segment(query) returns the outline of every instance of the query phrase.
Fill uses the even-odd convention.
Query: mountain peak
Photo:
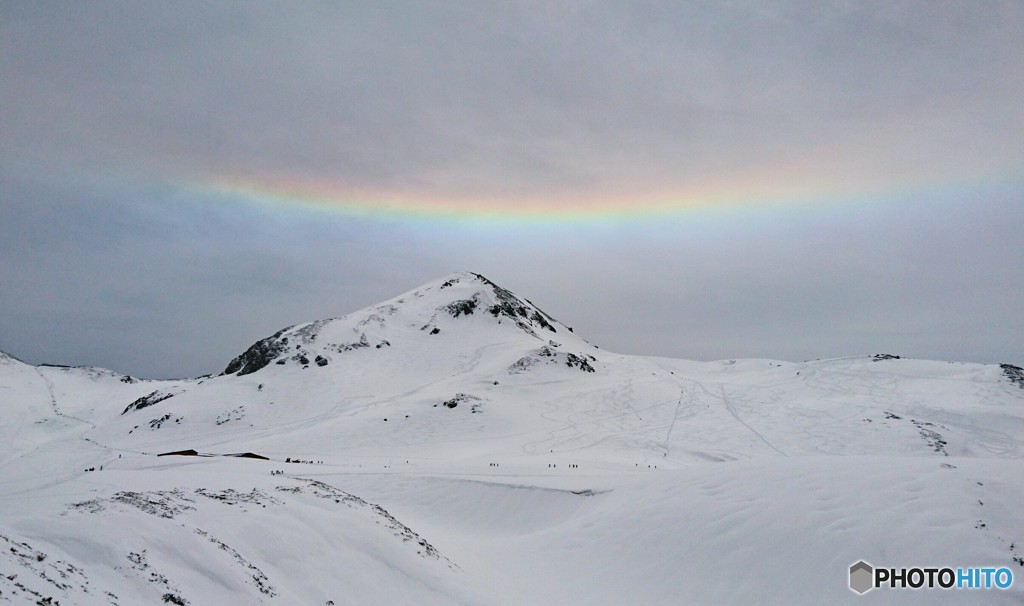
[[[557,325],[571,332],[571,330],[537,307],[527,299],[518,296],[481,275],[473,272],[459,272],[446,277],[437,289],[443,290],[463,283],[475,291],[471,297],[453,300],[443,307],[454,317],[471,314],[480,309],[496,318],[503,317],[511,320],[523,331],[533,336],[537,336],[537,331],[548,331],[552,333],[559,333]]]
[[[304,367],[312,365],[326,366],[340,354],[362,349],[382,349],[402,346],[454,330],[459,331],[461,342],[447,342],[446,349],[453,350],[472,344],[484,345],[488,343],[523,338],[546,343],[557,334],[560,339],[578,340],[567,327],[529,301],[500,286],[478,273],[463,271],[446,275],[384,302],[341,317],[314,321],[285,328],[257,342],[230,362],[222,374],[248,375],[272,364],[286,365],[292,362]],[[518,330],[515,335],[509,332],[510,326]]]

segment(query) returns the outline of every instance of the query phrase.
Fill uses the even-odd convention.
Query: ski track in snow
[[[732,403],[726,395],[724,384],[719,384],[719,394],[714,393],[702,384],[698,384],[700,388],[707,396],[720,400],[729,414],[733,419],[744,427],[766,446],[780,455],[785,456],[785,453],[773,445],[759,432],[741,418]]]

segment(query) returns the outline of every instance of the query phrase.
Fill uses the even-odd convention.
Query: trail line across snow
[[[726,395],[724,384],[719,384],[721,395],[714,394],[703,384],[698,383],[703,391],[709,396],[721,399],[726,409],[735,420],[745,427],[752,433],[762,442],[771,449],[783,456],[787,456],[785,452],[781,451],[772,444],[760,433],[740,417],[733,405]]]

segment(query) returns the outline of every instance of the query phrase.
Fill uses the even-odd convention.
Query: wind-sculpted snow
[[[148,514],[170,519],[184,512],[195,510],[196,495],[223,502],[228,505],[235,505],[245,503],[264,506],[268,503],[280,506],[281,502],[255,488],[248,493],[239,492],[231,488],[221,491],[199,488],[190,492],[179,488],[174,490],[146,492],[119,491],[107,499],[93,499],[68,505],[69,511],[92,513],[97,513],[114,507],[124,511],[124,506],[131,507]]]
[[[178,381],[125,381],[116,372],[31,366],[0,354],[0,468],[0,604],[539,604],[828,604],[878,602],[1021,604],[1024,587],[1024,535],[1019,506],[1024,500],[1024,372],[1018,366],[922,361],[886,353],[798,363],[770,360],[690,361],[620,355],[597,349],[526,300],[474,273],[457,273],[347,316],[295,325],[259,342],[232,361],[220,376]],[[1019,576],[1010,590],[975,592],[904,590],[859,597],[844,585],[847,568],[861,559],[879,566],[1006,566]]]
[[[159,591],[165,592],[160,596],[162,602],[179,606],[187,606],[190,602],[181,596],[181,590],[164,575],[152,567],[148,561],[147,550],[143,549],[139,552],[130,552],[126,555],[126,559],[130,564],[130,570],[135,573],[149,583],[157,585]]]
[[[442,555],[436,548],[407,526],[401,522],[385,509],[379,505],[369,503],[357,496],[340,490],[323,482],[307,478],[296,478],[308,483],[312,494],[319,498],[328,500],[351,507],[369,509],[372,514],[382,519],[376,523],[382,523],[393,535],[404,543],[412,543],[418,555],[442,562],[451,569],[455,570],[459,567]],[[295,493],[302,492],[295,488],[277,487],[280,491]]]
[[[383,507],[317,479],[263,475],[257,487],[180,487],[164,490],[129,490],[68,504],[58,519],[58,531],[36,544],[0,533],[0,588],[0,603],[20,596],[38,603],[113,604],[153,603],[196,604],[229,602],[211,598],[210,591],[233,596],[231,603],[260,603],[279,597],[286,603],[323,603],[294,599],[303,579],[283,577],[279,554],[290,553],[288,558],[300,564],[310,548],[325,549],[342,540],[342,549],[335,548],[327,561],[305,563],[314,569],[344,566],[346,561],[360,562],[354,570],[338,571],[311,584],[334,587],[327,593],[335,603],[350,603],[346,598],[374,587],[373,579],[364,579],[361,589],[350,584],[368,566],[379,569],[382,556],[407,569],[404,574],[423,575],[434,563],[453,574],[460,568],[423,537]],[[73,547],[83,553],[98,550],[103,556],[78,563],[54,555],[66,546],[60,537],[69,532],[78,536]],[[102,548],[104,532],[122,535],[116,543]],[[320,526],[311,530],[307,522],[320,518]],[[29,531],[37,535],[42,528],[29,524]],[[256,535],[245,529],[262,528]],[[308,586],[297,593],[310,593]],[[424,564],[411,565],[415,558]]]
[[[41,364],[40,368],[52,369],[66,374],[79,375],[98,381],[112,378],[128,384],[136,383],[138,379],[112,371],[108,369],[88,366],[70,366],[50,364]]]
[[[0,597],[0,601],[12,602],[16,599],[22,603],[50,605],[61,604],[56,596],[79,595],[90,596],[92,592],[88,579],[80,568],[66,561],[53,558],[24,541],[19,541],[0,533]],[[105,603],[117,604],[115,595],[107,593],[99,596],[91,596],[101,600],[106,599]]]

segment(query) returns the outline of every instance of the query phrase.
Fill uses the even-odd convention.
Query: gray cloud
[[[1019,128],[1022,111],[1008,102],[1022,94],[1019,36],[1023,11],[1014,3],[988,5],[988,11],[956,4],[791,4],[768,10],[759,5],[582,3],[553,11],[532,5],[425,4],[261,4],[75,3],[60,12],[30,3],[8,8],[4,26],[5,107],[18,114],[13,130],[20,143],[39,141],[36,157],[51,157],[55,147],[70,161],[147,169],[314,176],[351,184],[490,195],[641,186],[752,170],[851,138],[882,120],[922,119],[922,109],[934,108],[937,117],[923,125],[938,132],[917,134],[920,143],[889,141],[894,151],[920,153],[945,133],[958,144],[969,135],[984,135],[989,150],[1005,148],[1018,140],[999,123],[974,121],[968,133],[957,133],[958,124],[989,104]],[[960,151],[951,147],[943,153],[957,160]]]
[[[291,323],[353,311],[455,269],[477,270],[530,298],[602,346],[621,351],[700,358],[758,356],[798,359],[888,350],[923,357],[1024,363],[1021,321],[1012,304],[1021,299],[1024,155],[1024,10],[1018,2],[834,3],[503,3],[66,3],[4,2],[0,18],[0,348],[33,361],[100,364],[141,375],[165,376],[215,371],[253,340]],[[877,194],[846,200],[837,194],[804,210],[748,210],[592,225],[529,228],[374,220],[240,204],[192,186],[209,175],[322,181],[359,190],[516,201],[519,196],[632,199],[709,183],[788,187],[818,182]],[[915,183],[947,183],[933,190],[904,188]]]

